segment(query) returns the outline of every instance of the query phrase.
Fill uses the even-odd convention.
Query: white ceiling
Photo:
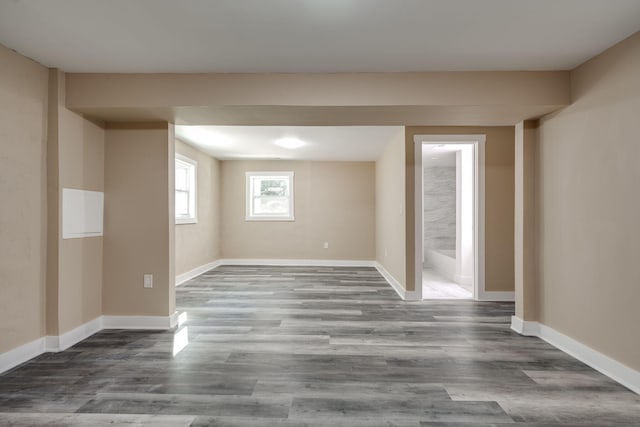
[[[400,133],[404,136],[404,128],[397,126],[175,126],[176,137],[201,150],[219,159],[225,160],[236,159],[273,159],[306,160],[365,161],[374,161],[379,158],[387,144]],[[295,138],[306,142],[301,148],[288,149],[277,146],[274,141],[282,138]]]
[[[489,70],[535,70],[570,69],[640,29],[640,0],[268,0],[0,0],[0,43],[51,67],[73,72],[351,72]]]

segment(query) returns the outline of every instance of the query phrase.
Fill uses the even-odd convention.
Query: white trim
[[[202,265],[184,273],[177,275],[175,279],[175,286],[179,286],[188,281],[220,265],[220,260],[216,260],[209,263]]]
[[[402,286],[381,264],[377,262],[375,267],[378,271],[383,277],[403,300],[405,299],[406,290]]]
[[[32,359],[46,352],[58,352],[63,351],[94,334],[105,329],[173,329],[178,323],[178,313],[176,312],[170,316],[100,316],[59,336],[44,336],[8,351],[0,354],[0,374]]]
[[[54,352],[63,351],[103,329],[102,326],[102,315],[69,331],[57,336],[45,336],[45,351],[50,352]]]
[[[561,333],[552,328],[535,321],[525,321],[513,315],[512,320],[511,329],[523,335],[535,336],[540,338],[562,351],[570,355],[633,391],[640,395],[640,372],[633,369],[585,345],[568,336]]]
[[[500,302],[502,301],[511,302],[515,301],[515,292],[485,291],[480,291],[479,295],[477,296],[476,300],[481,301],[495,301]]]
[[[403,300],[420,300],[421,296],[415,291],[406,291],[400,283],[380,264],[376,261],[366,260],[330,260],[308,259],[249,259],[239,258],[237,259],[221,259],[201,267],[202,273],[218,266],[226,265],[231,266],[247,266],[251,265],[262,266],[315,266],[338,267],[372,267],[376,268],[389,284]],[[190,278],[198,276],[195,275]]]
[[[511,329],[518,333],[522,335],[529,336],[539,336],[539,323],[534,321],[526,321],[514,315],[511,319]]]
[[[444,142],[448,144],[474,144],[474,150],[474,255],[475,259],[474,266],[474,273],[475,277],[473,289],[473,297],[477,300],[485,300],[484,298],[505,298],[509,296],[489,295],[485,290],[485,149],[486,135],[480,134],[460,134],[450,135],[422,134],[414,136],[414,198],[415,212],[414,217],[415,225],[414,232],[416,237],[414,241],[415,255],[415,281],[417,293],[422,297],[422,273],[424,254],[423,256],[424,247],[423,238],[418,239],[417,236],[423,236],[423,188],[422,147],[424,143],[431,143]]]
[[[423,284],[424,253],[424,233],[423,229],[424,225],[424,174],[422,162],[422,141],[418,141],[417,136],[414,136],[414,179],[415,183],[414,194],[414,219],[415,223],[414,236],[414,282],[417,296],[422,299]]]
[[[193,189],[189,189],[189,194],[193,195],[193,216],[175,218],[175,225],[196,224],[198,221],[198,168],[197,161],[181,154],[175,153],[174,163],[178,162],[184,163],[193,167]],[[175,192],[175,182],[174,183],[174,194]],[[174,164],[174,170],[176,165]],[[175,175],[173,180],[175,181]]]
[[[261,259],[238,258],[234,259],[223,259],[219,260],[219,265],[252,265],[275,266],[316,266],[339,267],[375,267],[375,261],[365,260],[333,260],[311,259]]]
[[[169,316],[103,316],[103,329],[130,329],[147,330],[170,329],[176,326],[178,318],[178,314],[177,312]]]
[[[37,339],[24,344],[6,352],[0,354],[0,374],[9,370],[42,354],[45,350],[45,337],[41,337]]]
[[[224,265],[231,266],[248,266],[252,265],[261,266],[315,266],[338,267],[372,267],[376,268],[389,284],[403,300],[421,300],[421,295],[415,291],[406,291],[403,287],[381,264],[376,261],[366,260],[331,260],[309,259],[259,259],[237,258],[235,259],[220,259],[211,263],[207,264],[182,275],[176,277],[176,285],[199,275],[216,267]],[[188,273],[189,277],[182,282],[177,281],[179,277],[186,276]]]
[[[295,221],[294,209],[295,205],[294,200],[294,171],[246,171],[245,174],[246,187],[245,198],[245,221]],[[284,177],[288,178],[289,186],[289,194],[288,198],[289,204],[289,215],[259,215],[253,214],[253,196],[251,192],[252,178],[261,176],[276,177]]]
[[[59,336],[44,336],[4,353],[0,354],[0,373],[4,372],[18,365],[36,357],[46,352],[57,352],[62,351],[72,346],[94,334],[102,329],[102,315]]]
[[[421,300],[421,293],[414,291],[406,291],[403,287],[381,264],[376,261],[368,260],[330,260],[308,259],[259,259],[238,258],[234,259],[221,259],[200,268],[205,272],[213,268],[224,265],[231,266],[314,266],[339,267],[372,267],[376,268],[389,284],[403,300]],[[204,268],[214,264],[211,268]]]
[[[56,352],[60,351],[60,336],[55,335],[57,336],[47,336],[43,337],[44,341],[44,348],[43,352]]]
[[[405,290],[403,286],[397,281],[393,275],[386,270],[379,262],[375,262],[374,266],[389,284],[403,300],[420,300],[421,296],[415,291],[409,291]]]
[[[529,334],[525,334],[524,329],[524,320],[514,315],[511,318],[511,324],[510,329],[521,335],[531,335]]]

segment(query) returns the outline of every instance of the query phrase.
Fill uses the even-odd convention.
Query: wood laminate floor
[[[0,425],[102,425],[329,426],[621,426],[640,425],[640,397],[539,339],[519,336],[508,328],[514,304],[447,301],[402,302],[374,268],[274,267],[224,267],[217,268],[177,288],[178,311],[187,312],[188,321],[175,331],[103,331],[65,351],[45,354],[0,377]]]

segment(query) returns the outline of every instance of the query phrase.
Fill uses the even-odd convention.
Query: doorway
[[[484,182],[484,135],[416,135],[415,139],[416,183],[416,284],[423,299],[479,299],[484,287],[483,262],[483,228]]]

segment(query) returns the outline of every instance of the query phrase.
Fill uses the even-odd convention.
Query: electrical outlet
[[[324,242],[323,248],[326,249],[330,248],[329,247],[329,242]]]
[[[387,254],[387,249],[385,246],[384,251],[384,256],[387,257],[388,253]]]
[[[153,275],[151,274],[144,274],[143,284],[144,288],[153,288]]]

